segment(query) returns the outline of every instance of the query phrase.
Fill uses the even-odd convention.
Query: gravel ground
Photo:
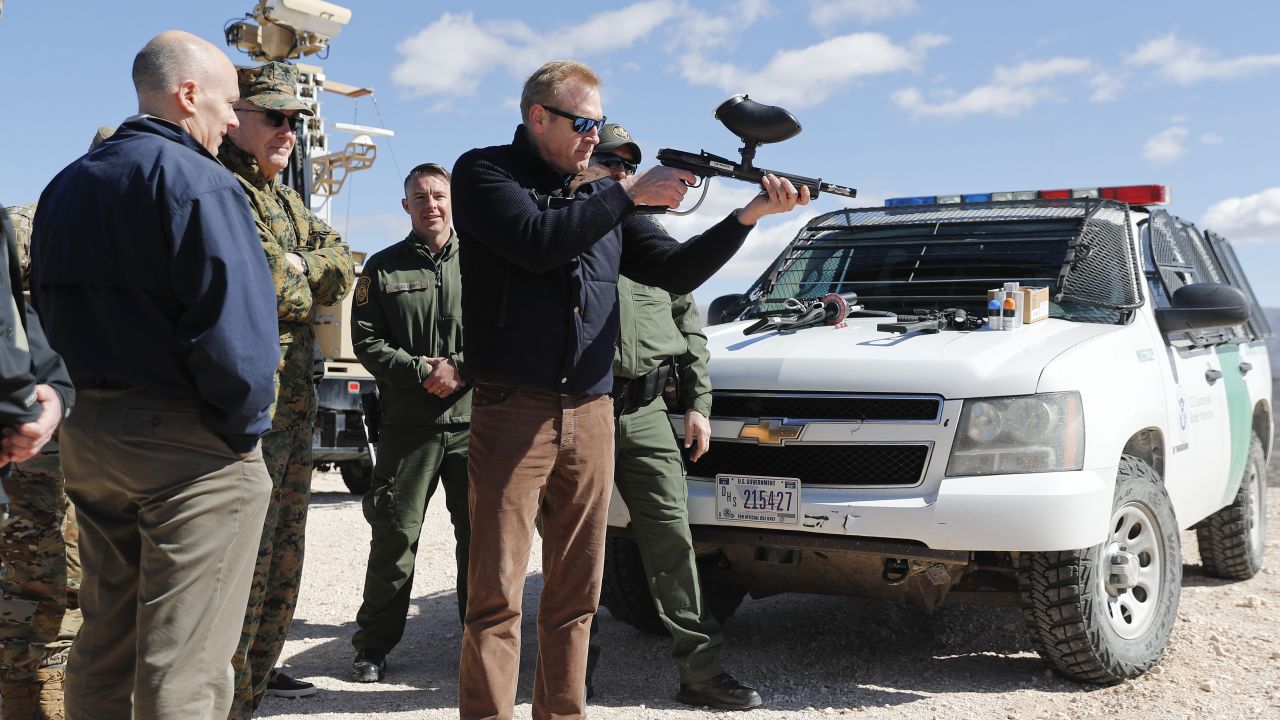
[[[1184,583],[1178,624],[1161,665],[1140,679],[1109,688],[1078,685],[1055,677],[1031,649],[1017,609],[950,605],[931,616],[910,608],[886,603],[809,595],[787,595],[746,602],[727,626],[724,660],[736,675],[760,688],[766,703],[751,718],[812,718],[830,716],[914,718],[1245,718],[1280,717],[1280,487],[1269,488],[1268,566],[1250,582],[1230,583],[1203,575],[1192,532],[1184,534]],[[405,639],[390,658],[387,682],[363,685],[346,680],[353,652],[349,642],[359,602],[369,533],[356,498],[346,493],[336,474],[317,475],[308,531],[308,556],[301,601],[283,660],[295,675],[315,682],[322,692],[301,700],[267,699],[258,716],[278,718],[456,718],[459,644],[451,533],[441,498],[432,503],[422,544]],[[704,718],[716,713],[675,704],[676,679],[664,638],[641,634],[602,612],[600,641],[606,648],[596,679],[597,696],[589,709],[592,718]],[[532,621],[525,622],[525,648],[516,718],[528,718],[535,639]],[[541,588],[540,559],[536,544],[524,596],[530,620]]]

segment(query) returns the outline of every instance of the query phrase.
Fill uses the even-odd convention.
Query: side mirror
[[[735,317],[725,317],[726,312],[730,311],[738,307],[745,296],[742,294],[727,294],[719,297],[712,301],[708,309],[706,324],[709,326],[721,324],[732,321]]]
[[[1250,303],[1240,290],[1229,285],[1214,283],[1196,283],[1181,287],[1173,293],[1170,308],[1159,308],[1155,311],[1157,323],[1164,334],[1188,331],[1227,327],[1247,322],[1250,315]]]

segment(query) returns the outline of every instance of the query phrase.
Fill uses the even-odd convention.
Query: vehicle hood
[[[904,335],[878,331],[876,325],[887,321],[882,318],[851,318],[844,325],[812,327],[785,333],[772,331],[745,336],[743,330],[753,323],[746,321],[706,328],[711,356],[710,370],[713,386],[719,390],[909,393],[937,394],[950,399],[1035,393],[1042,370],[1049,362],[1069,348],[1121,329],[1113,325],[1087,324],[1052,319],[1026,325],[1014,331],[947,331],[931,334],[915,332]]]

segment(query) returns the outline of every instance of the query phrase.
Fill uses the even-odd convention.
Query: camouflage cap
[[[624,146],[629,147],[634,154],[634,162],[639,163],[642,159],[641,150],[624,127],[615,123],[604,124],[599,133],[599,142],[592,153],[611,153]]]
[[[264,109],[285,111],[295,110],[302,114],[310,115],[314,114],[313,110],[297,96],[297,89],[298,76],[296,67],[282,62],[270,62],[258,67],[239,68],[237,72],[241,99]]]

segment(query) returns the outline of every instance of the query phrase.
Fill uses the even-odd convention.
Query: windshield
[[[1100,242],[1090,222],[1097,215],[1079,204],[1044,208],[1021,208],[1043,212],[1009,212],[1010,208],[935,208],[897,212],[890,210],[844,211],[817,218],[798,235],[749,293],[748,317],[782,308],[786,298],[817,299],[829,293],[854,294],[866,309],[904,313],[925,309],[959,308],[984,316],[989,292],[1011,281],[1030,287],[1047,287],[1051,298],[1050,317],[1083,322],[1118,323],[1125,321],[1125,309],[1136,305],[1126,292],[1134,274],[1122,259],[1131,252],[1126,238]],[[1122,246],[1101,254],[1099,245]],[[1119,254],[1116,262],[1105,256]]]

